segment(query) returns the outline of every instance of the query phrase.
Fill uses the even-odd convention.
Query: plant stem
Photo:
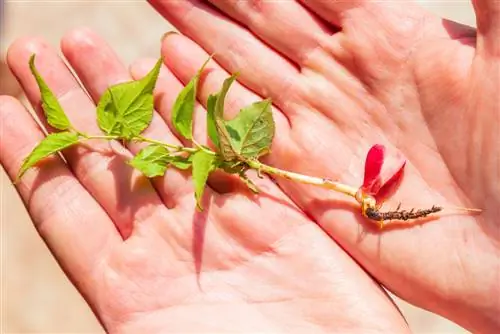
[[[199,150],[204,151],[204,152],[212,155],[216,155],[216,153],[208,149],[207,149],[197,142],[193,136],[192,141],[192,142],[198,149]]]
[[[150,144],[155,144],[167,147],[176,150],[174,151],[194,153],[198,151],[199,151],[199,149],[186,147],[175,145],[152,139],[141,136],[136,136],[138,137],[133,138],[138,141],[152,143]]]
[[[119,136],[115,136],[99,135],[89,135],[81,133],[78,134],[84,137],[84,138],[88,140],[95,139],[111,140],[115,140],[120,138]]]
[[[182,152],[195,153],[201,149],[206,150],[203,148],[192,148],[175,145],[152,139],[141,136],[137,136],[132,139],[141,142],[146,142],[163,146],[170,148],[174,150],[174,152]],[[106,135],[90,135],[77,131],[78,135],[79,135],[85,138],[85,140],[99,139],[106,140],[113,140],[120,139],[120,136]],[[214,154],[216,153],[210,152]]]
[[[255,160],[246,162],[250,167],[264,173],[275,175],[291,180],[302,183],[314,185],[333,190],[350,196],[356,198],[357,188],[328,179],[324,178],[320,178],[296,173],[283,170],[270,166],[264,164]]]

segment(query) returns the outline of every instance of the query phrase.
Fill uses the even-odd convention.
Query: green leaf
[[[220,149],[219,144],[220,146],[215,120],[215,107],[218,96],[218,94],[209,95],[209,96],[207,100],[207,130],[209,137],[215,146]]]
[[[203,210],[201,202],[205,186],[209,175],[217,168],[218,162],[217,156],[208,153],[202,150],[201,150],[193,154],[192,164],[193,172],[193,180],[195,188],[195,196],[197,203],[198,209]]]
[[[128,162],[130,165],[139,170],[145,175],[150,178],[158,176],[163,176],[168,167],[169,163],[168,157],[170,153],[164,146],[152,144],[144,148]]]
[[[185,170],[190,168],[192,163],[191,157],[185,157],[176,155],[172,155],[166,147],[161,145],[153,144],[142,149],[133,159],[127,162],[135,168],[141,171],[145,175],[150,178],[164,175],[169,166],[171,165],[179,169]]]
[[[79,137],[76,133],[70,132],[59,132],[50,134],[39,143],[28,156],[24,159],[21,167],[18,174],[17,179],[19,180],[24,174],[28,169],[34,166],[41,160],[74,144],[78,143]]]
[[[192,139],[192,122],[194,110],[196,95],[196,88],[198,80],[196,75],[184,88],[179,94],[172,108],[172,123],[178,132],[187,139]]]
[[[176,156],[172,156],[170,161],[171,165],[172,165],[177,168],[182,170],[186,170],[190,168],[192,164],[192,161],[193,155],[192,155],[188,157]]]
[[[100,128],[109,135],[115,135],[123,138],[130,139],[140,134],[150,123],[153,115],[154,103],[153,93],[162,63],[162,58],[160,58],[153,69],[141,80],[122,83],[109,87],[102,96],[97,107],[97,115]]]
[[[243,108],[237,116],[225,124],[228,132],[231,137],[231,145],[236,153],[248,159],[258,158],[269,151],[271,146],[275,131],[275,125],[272,114],[271,100],[266,100],[257,102],[247,107]]]
[[[237,73],[224,81],[221,91],[214,97],[209,97],[207,104],[208,113],[207,118],[207,126],[208,132],[211,138],[216,137],[220,153],[225,161],[242,161],[246,159],[258,158],[269,151],[274,137],[275,129],[275,124],[272,115],[271,100],[266,100],[257,102],[241,110],[239,114],[233,119],[229,121],[225,121],[223,115],[225,98],[230,87],[237,77]],[[216,136],[213,133],[212,128],[215,128]],[[215,100],[215,106],[212,106]]]
[[[42,108],[49,124],[53,127],[60,130],[66,130],[72,127],[69,120],[65,114],[55,95],[50,89],[40,74],[37,70],[35,66],[35,53],[30,58],[29,62],[29,66],[31,71],[35,78],[39,88],[41,95]]]
[[[235,74],[225,80],[222,87],[221,91],[217,94],[217,98],[215,104],[214,112],[213,112],[216,131],[218,136],[219,148],[222,159],[226,161],[241,160],[237,153],[234,149],[231,144],[231,137],[226,127],[226,123],[224,119],[224,108],[225,98],[230,87],[235,80],[238,75],[239,74]]]
[[[172,109],[172,123],[177,131],[184,137],[189,140],[192,139],[192,128],[194,108],[196,100],[198,82],[201,74],[212,57],[208,58],[196,74],[178,95]]]

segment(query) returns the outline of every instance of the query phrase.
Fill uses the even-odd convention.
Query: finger
[[[184,34],[188,36],[203,47],[210,54],[215,53],[215,59],[231,73],[241,72],[240,81],[262,96],[271,98],[277,103],[285,103],[289,97],[294,95],[299,85],[300,76],[296,67],[260,41],[247,30],[218,13],[207,5],[198,0],[180,1],[149,0],[153,7]]]
[[[121,242],[121,238],[109,217],[99,205],[84,188],[74,176],[62,160],[57,155],[45,159],[38,164],[38,168],[29,170],[20,180],[16,187],[39,233],[54,254],[57,260],[79,289],[86,295],[86,291],[90,291],[94,273],[102,258]],[[15,179],[23,160],[45,136],[27,110],[14,98],[3,96],[0,100],[0,161],[12,181]]]
[[[500,54],[500,44],[499,40],[500,32],[500,2],[496,0],[472,0],[476,16],[478,39],[477,44],[478,52],[486,53],[498,57]]]
[[[178,78],[182,84],[187,84],[196,73],[209,56],[204,50],[191,40],[181,35],[175,34],[171,34],[164,39],[162,46],[162,54],[169,69],[173,74],[170,80]],[[219,92],[222,86],[223,81],[231,75],[226,71],[215,61],[209,61],[201,78],[198,91],[198,100],[203,102],[206,107],[206,102],[210,94],[214,94]],[[262,98],[245,87],[237,81],[235,81],[228,92],[226,100],[225,116],[232,118],[238,113],[240,109],[252,103],[262,100]],[[289,129],[288,121],[293,122],[293,114],[285,116],[282,112],[275,108],[273,110],[273,117],[279,128],[284,131]]]
[[[341,27],[343,18],[346,12],[361,5],[365,1],[361,0],[337,1],[313,0],[314,1],[306,0],[299,0],[303,5],[309,8],[316,14],[328,22],[338,27]]]
[[[268,44],[299,65],[303,65],[312,51],[319,47],[319,40],[326,38],[332,34],[333,30],[328,27],[318,18],[300,4],[294,0],[285,2],[267,1],[209,0],[213,4],[219,8],[220,10],[245,26]]]
[[[162,203],[150,183],[139,173],[125,163],[124,158],[114,154],[108,143],[95,141],[86,146],[79,146],[66,151],[65,155],[75,175],[85,187],[103,207],[115,223],[120,232],[125,238],[129,236],[132,230],[133,224],[145,221],[154,214]],[[37,54],[36,61],[37,68],[58,99],[73,125],[79,130],[93,134],[100,134],[96,119],[95,106],[79,85],[71,73],[57,54],[45,41],[33,38],[27,38],[16,41],[10,48],[7,56],[9,65],[13,72],[20,82],[28,98],[40,117],[44,119],[43,112],[40,106],[40,96],[39,89],[29,68],[28,61],[33,53]]]
[[[163,83],[157,87],[159,93],[158,110],[166,121],[170,123],[170,108],[173,104],[176,96],[183,86],[188,83],[208,57],[207,53],[194,43],[184,36],[173,34],[165,39],[162,53],[171,73],[166,70],[160,79]],[[209,61],[198,86],[198,99],[205,107],[209,95],[220,91],[223,81],[230,75],[214,61]],[[259,96],[250,91],[236,81],[231,87],[226,98],[225,109],[225,118],[232,118],[238,113],[240,109],[254,102],[262,100]],[[276,127],[276,132],[281,134],[275,137],[272,148],[273,152],[289,140],[288,136],[290,128],[287,118],[277,109],[273,107],[273,117]],[[195,126],[197,138],[206,139],[206,117],[204,109],[197,109],[196,114]],[[137,77],[144,76],[148,68],[144,63],[141,67],[138,64],[132,67],[132,76]],[[169,86],[169,93],[161,91]],[[175,46],[172,50],[169,45]]]
[[[72,31],[65,35],[61,42],[62,51],[93,99],[97,103],[104,92],[109,86],[131,80],[129,72],[108,44],[90,29],[83,28]],[[193,196],[189,173],[172,168],[166,171],[165,177],[155,178],[153,182],[165,205],[170,208],[175,207],[184,196]],[[181,143],[173,134],[160,116],[155,111],[152,121],[143,134],[146,137],[177,145]],[[136,155],[146,144],[133,142],[127,147]]]
[[[366,0],[355,0],[341,1],[319,0],[299,0],[303,5],[309,8],[316,14],[328,22],[338,27],[341,27],[343,22],[349,14],[350,9],[351,10],[363,8],[373,5],[373,3]]]
[[[172,116],[171,111],[178,95],[184,87],[177,77],[165,66],[163,66],[159,75],[155,92],[155,106],[169,130],[173,133],[178,133],[172,122]],[[200,104],[196,103],[194,108],[193,123],[193,136],[200,144],[210,145],[207,137],[206,124],[206,110]],[[155,59],[149,58],[147,59],[141,59],[133,63],[130,67],[129,72],[132,77],[136,80],[142,79],[152,69],[156,62]],[[184,144],[189,144],[189,141],[184,140],[179,133],[178,140]]]

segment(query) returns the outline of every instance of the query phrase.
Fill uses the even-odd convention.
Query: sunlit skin
[[[104,142],[92,142],[92,149],[81,147],[64,152],[69,165],[56,158],[49,159],[37,170],[29,170],[17,186],[39,232],[107,330],[111,332],[214,332],[231,331],[254,332],[404,332],[409,330],[397,309],[365,271],[407,301],[453,320],[473,332],[498,332],[500,257],[498,218],[500,211],[499,123],[500,47],[500,7],[492,0],[477,0],[478,31],[436,18],[409,3],[297,1],[212,1],[219,13],[197,1],[155,1],[151,4],[185,35],[167,34],[160,49],[165,61],[156,92],[156,114],[145,136],[171,143],[181,143],[170,131],[169,115],[174,98],[212,52],[216,54],[200,83],[195,132],[198,142],[206,142],[203,105],[209,94],[217,92],[228,73],[241,72],[228,97],[227,116],[235,115],[242,106],[267,97],[273,100],[277,134],[265,163],[280,169],[327,178],[358,187],[363,183],[364,159],[369,148],[376,143],[398,148],[407,159],[403,182],[383,208],[426,208],[436,205],[482,208],[482,215],[452,214],[418,224],[404,224],[381,232],[361,215],[356,200],[325,189],[276,177],[276,182],[251,176],[263,193],[252,196],[240,181],[221,174],[214,175],[206,192],[203,215],[197,212],[189,173],[171,170],[151,183],[115,155],[137,153],[144,144],[133,143],[127,149]],[[40,38],[20,38],[9,48],[8,63],[39,114],[39,92],[28,66],[29,55],[36,52],[39,69],[74,124],[88,133],[99,134],[95,118],[95,105],[72,76],[53,48]],[[129,80],[129,72],[102,39],[87,29],[68,32],[60,45],[64,55],[95,103],[109,85]],[[0,161],[10,177],[14,178],[24,157],[44,135],[18,101],[4,97],[0,99]],[[139,61],[129,68],[133,78],[140,78],[150,70],[155,59]]]

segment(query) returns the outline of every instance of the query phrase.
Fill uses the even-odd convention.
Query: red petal
[[[401,184],[402,178],[404,171],[404,164],[407,162],[405,161],[404,160],[403,164],[399,170],[383,185],[375,196],[374,196],[377,203],[380,204],[384,202],[384,201],[392,196],[399,186]]]
[[[373,195],[377,193],[381,186],[379,177],[382,167],[384,160],[385,146],[377,144],[371,147],[367,154],[365,164],[365,169],[364,180],[362,188],[363,191],[368,194]]]
[[[375,197],[378,203],[389,197],[398,187],[402,179],[404,167],[406,163],[406,160],[402,154],[396,150],[390,150],[383,145],[377,144],[370,149],[366,157],[364,181],[361,189],[364,193]]]

